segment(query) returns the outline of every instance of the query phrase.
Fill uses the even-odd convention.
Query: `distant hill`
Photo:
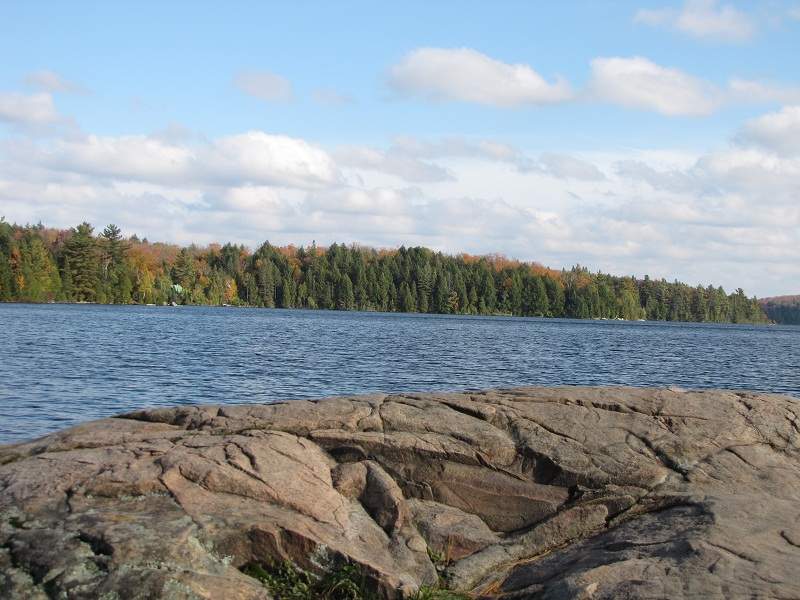
[[[771,320],[781,324],[787,324],[800,325],[800,294],[796,295],[790,295],[778,296],[760,299],[759,303],[764,311]]]

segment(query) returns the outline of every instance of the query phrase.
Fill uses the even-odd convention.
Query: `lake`
[[[657,386],[676,385],[688,388],[736,388],[787,393],[800,397],[800,327],[426,315],[200,307],[0,304],[0,444],[32,438],[80,422],[145,407],[199,403],[256,403],[382,391],[389,392],[571,384]]]

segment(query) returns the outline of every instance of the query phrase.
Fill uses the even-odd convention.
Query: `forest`
[[[760,303],[769,320],[783,324],[800,325],[800,295],[784,296],[760,299]]]
[[[182,247],[124,235],[113,223],[97,233],[86,221],[68,230],[12,224],[0,218],[0,302],[88,302],[118,304],[187,304],[484,315],[496,315],[706,322],[765,323],[769,320],[756,299],[747,297],[741,288],[729,294],[721,287],[690,286],[679,282],[594,273],[581,266],[558,270],[499,256],[448,255],[420,247],[387,250],[339,244],[277,247],[266,242],[253,251],[236,244]]]

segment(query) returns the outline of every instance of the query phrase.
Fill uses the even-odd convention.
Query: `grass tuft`
[[[276,600],[376,600],[376,596],[367,589],[368,581],[353,564],[344,564],[337,568],[326,571],[322,577],[315,576],[297,567],[288,560],[270,565],[249,564],[242,569],[244,573],[262,582],[269,590]]]
[[[440,587],[436,587],[422,586],[415,595],[411,597],[411,600],[470,600],[471,596],[463,593],[457,592]]]
[[[369,589],[369,581],[356,565],[346,563],[325,572],[323,576],[319,577],[302,570],[289,561],[284,561],[266,565],[251,563],[242,568],[243,573],[262,582],[276,600],[378,600],[376,594]],[[469,596],[438,587],[422,586],[409,600],[469,600]]]

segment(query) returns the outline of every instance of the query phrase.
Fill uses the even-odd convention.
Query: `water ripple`
[[[726,325],[530,319],[191,307],[125,307],[78,305],[24,305],[0,304],[0,329],[5,335],[0,350],[0,443],[30,438],[76,423],[144,407],[198,403],[254,403],[380,391],[451,390],[543,384],[677,385],[690,388],[720,387],[780,392],[800,396],[800,328]]]

